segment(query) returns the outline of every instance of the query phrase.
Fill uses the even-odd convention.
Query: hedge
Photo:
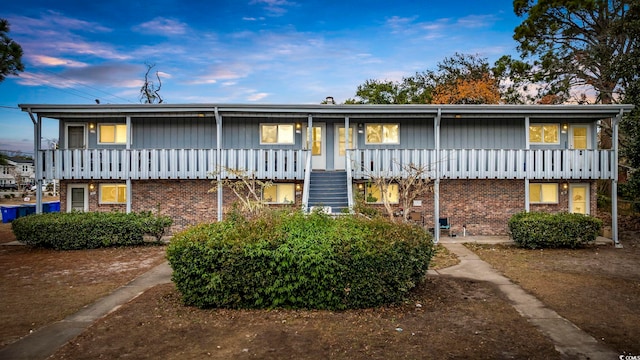
[[[144,242],[143,235],[148,234],[159,240],[167,227],[171,225],[172,221],[168,216],[156,216],[148,212],[135,213],[105,212],[72,212],[70,213],[52,213],[36,214],[18,218],[12,222],[12,229],[18,241],[32,246],[62,250],[88,249],[103,247],[129,245],[138,245]]]
[[[513,215],[510,219],[508,224],[511,235],[515,243],[520,247],[533,249],[538,248],[574,248],[581,247],[595,240],[602,226],[602,220],[586,215],[562,212],[562,213],[523,212]]]
[[[201,307],[244,308],[285,308],[332,309],[363,308],[399,302],[424,277],[434,250],[431,236],[419,227],[406,224],[402,225],[391,223],[383,219],[372,220],[346,215],[333,218],[321,213],[304,214],[300,212],[284,212],[270,211],[260,218],[249,221],[237,215],[221,222],[196,226],[174,236],[167,249],[169,262],[173,270],[172,279],[180,293],[185,304]]]

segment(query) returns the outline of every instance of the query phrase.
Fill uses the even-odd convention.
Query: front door
[[[590,214],[589,199],[589,184],[570,184],[569,191],[569,208],[571,213]]]
[[[335,141],[334,156],[334,168],[337,170],[345,170],[346,150],[355,148],[354,133],[357,128],[350,126],[349,133],[349,137],[348,146],[345,145],[345,141],[346,135],[344,123],[343,125],[337,124],[335,126],[335,132],[336,136],[334,136]]]
[[[311,143],[308,147],[312,152],[312,169],[317,170],[326,170],[326,123],[314,123],[312,129],[311,139]]]
[[[66,149],[84,149],[86,146],[86,141],[85,126],[84,124],[74,125],[69,124],[66,128],[67,129],[66,140]]]
[[[576,149],[581,150],[590,148],[589,127],[588,125],[571,125],[570,129],[569,140],[569,149]]]
[[[67,190],[67,212],[75,211],[88,212],[88,186],[84,184],[69,184]]]

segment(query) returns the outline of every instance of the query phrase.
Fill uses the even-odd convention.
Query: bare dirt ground
[[[52,359],[141,358],[188,359],[214,358],[305,359],[405,359],[426,358],[449,359],[475,358],[484,359],[549,359],[560,358],[552,343],[518,314],[496,288],[489,284],[458,279],[427,276],[426,281],[415,290],[406,303],[396,306],[338,312],[321,311],[200,309],[183,306],[173,284],[157,286],[99,321],[56,353]],[[497,246],[471,246],[474,251],[559,313],[622,354],[640,354],[640,329],[637,325],[640,314],[640,241],[635,233],[623,233],[624,249],[598,247],[576,250],[526,250]],[[21,246],[0,246],[0,334],[0,347],[45,324],[62,318],[130,280],[164,259],[164,247],[123,248],[67,252],[31,249]],[[445,268],[458,262],[453,255],[441,250],[432,265]],[[12,237],[9,224],[0,226],[0,242]]]
[[[0,325],[0,347],[17,340],[43,325],[60,320],[132,280],[136,277],[165,260],[165,247],[155,246],[101,249],[81,251],[58,251],[32,248],[19,245],[1,245],[0,250]],[[15,240],[10,224],[0,224],[0,243],[7,243]]]
[[[472,250],[499,271],[539,299],[549,307],[582,329],[620,354],[640,355],[640,233],[636,231],[626,231],[621,233],[622,249],[617,249],[612,246],[592,246],[582,249],[572,250],[556,249],[534,250],[524,250],[510,246],[466,245]]]

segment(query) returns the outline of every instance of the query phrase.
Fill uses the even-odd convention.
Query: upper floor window
[[[98,143],[103,144],[126,144],[127,130],[126,124],[99,124],[98,129]]]
[[[558,144],[561,142],[559,141],[560,125],[558,124],[531,124],[529,127],[529,139],[531,144]]]
[[[558,183],[531,183],[529,186],[529,199],[530,204],[558,204]]]
[[[365,124],[365,136],[366,144],[399,144],[399,124]]]
[[[261,136],[260,140],[260,144],[295,144],[294,134],[295,134],[294,124],[261,124],[260,127]]]
[[[126,184],[100,184],[99,189],[100,195],[99,193],[100,204],[121,204],[126,203]]]
[[[277,183],[265,188],[263,191],[263,198],[265,202],[272,203],[291,203],[295,202],[295,185],[291,183]]]

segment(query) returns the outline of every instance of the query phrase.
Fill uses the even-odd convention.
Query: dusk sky
[[[457,53],[477,54],[492,63],[504,54],[516,55],[516,43],[512,38],[514,28],[522,21],[513,14],[512,0],[388,1],[205,0],[191,1],[158,0],[154,1],[118,0],[103,1],[27,0],[23,1],[5,1],[0,9],[0,17],[8,20],[11,27],[9,36],[23,47],[25,70],[19,77],[10,77],[0,84],[0,150],[33,151],[33,127],[29,115],[17,109],[17,104],[94,104],[97,98],[102,103],[140,103],[138,96],[146,68],[145,63],[155,64],[162,80],[161,94],[166,103],[234,103],[317,104],[332,95],[339,104],[354,96],[358,86],[369,79],[398,81],[417,72],[433,69],[438,62]],[[57,121],[45,120],[43,135],[46,139],[57,139]]]

